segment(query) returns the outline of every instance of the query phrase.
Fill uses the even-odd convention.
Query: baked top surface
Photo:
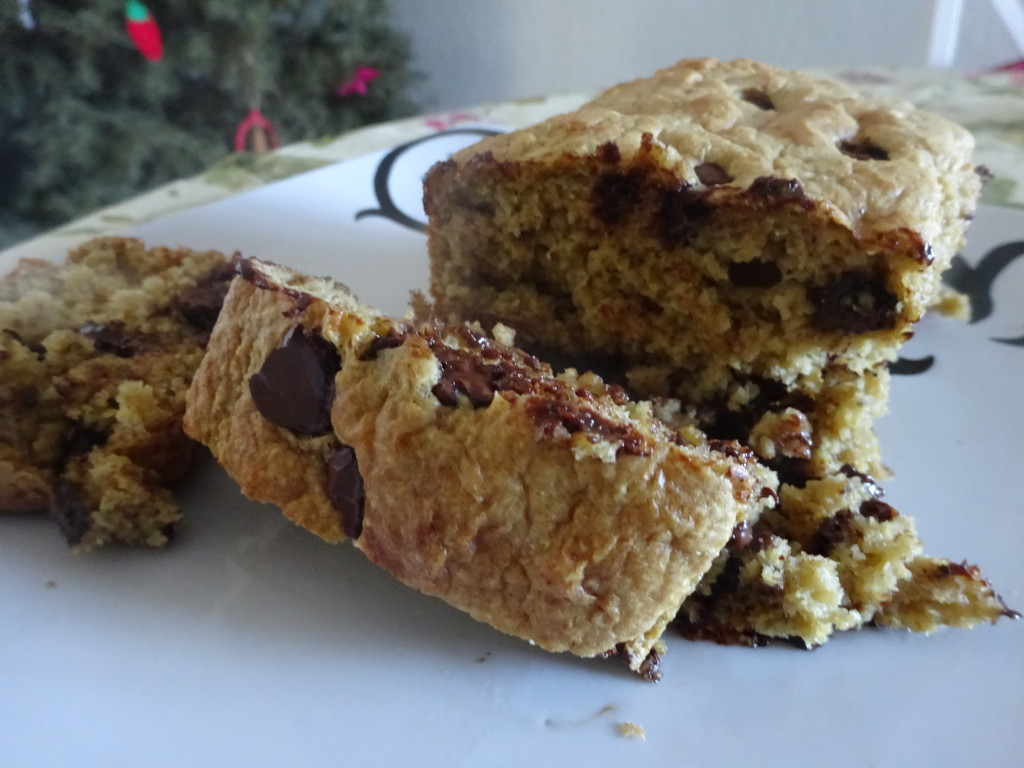
[[[625,164],[642,155],[645,134],[660,151],[655,162],[682,181],[703,188],[695,168],[713,162],[733,178],[728,187],[745,189],[762,176],[798,180],[808,197],[823,204],[838,222],[864,236],[904,228],[920,233],[926,243],[938,239],[944,222],[969,216],[981,185],[971,159],[973,139],[965,129],[903,101],[878,95],[863,95],[842,84],[801,72],[786,71],[748,60],[722,62],[711,59],[685,60],[650,77],[615,86],[576,111],[551,118],[532,127],[488,138],[454,156],[459,164],[490,153],[497,162],[560,163],[567,157],[594,157],[611,141]]]

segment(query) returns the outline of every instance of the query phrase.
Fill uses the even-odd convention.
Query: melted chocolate
[[[894,328],[898,300],[886,287],[884,276],[879,271],[859,270],[848,270],[830,281],[807,289],[807,296],[813,307],[812,323],[821,331],[836,331],[852,334],[858,334]]]
[[[630,425],[612,422],[594,411],[558,393],[555,399],[532,398],[527,405],[527,412],[545,435],[551,435],[561,426],[571,435],[581,432],[597,440],[621,441],[619,453],[642,456],[649,455],[650,449],[644,436]]]
[[[181,291],[172,301],[171,306],[187,323],[200,332],[207,334],[211,332],[219,315],[225,296],[236,271],[235,264],[225,263],[216,267],[194,285]]]
[[[714,209],[704,194],[686,183],[675,189],[662,190],[657,215],[657,231],[663,244],[668,248],[687,245],[703,223],[712,215]]]
[[[745,262],[733,262],[728,266],[729,281],[738,287],[761,288],[769,288],[779,283],[782,279],[782,272],[776,264],[759,259],[755,259]]]
[[[108,354],[122,358],[130,358],[137,355],[140,338],[136,335],[129,332],[124,322],[118,321],[112,321],[105,323],[87,323],[78,329],[79,333],[92,341],[95,351],[101,354]]]
[[[881,522],[887,522],[894,519],[899,515],[891,505],[876,498],[872,498],[864,501],[859,508],[859,512],[862,516],[873,518]]]
[[[591,201],[593,213],[599,220],[608,225],[617,224],[626,218],[636,207],[643,187],[644,175],[642,171],[632,170],[628,172],[614,171],[606,172],[599,177],[593,189]]]

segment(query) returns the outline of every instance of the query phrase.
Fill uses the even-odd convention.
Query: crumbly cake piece
[[[876,624],[928,633],[942,626],[968,628],[1004,617],[1016,618],[1020,615],[1010,610],[977,568],[925,556],[912,519],[882,500],[882,490],[873,479],[846,467],[835,474],[808,482],[802,489],[785,483],[779,487],[780,505],[761,516],[755,524],[739,526],[713,568],[684,605],[674,624],[685,637],[728,644],[759,645],[774,639],[809,648],[820,646],[835,632]]]
[[[855,93],[842,84],[745,60],[726,62],[703,59],[681,62],[650,77],[617,86],[579,109],[525,129],[485,139],[432,169],[425,182],[433,297],[440,316],[514,325],[525,347],[601,361],[606,370],[619,371],[641,396],[674,395],[695,406],[703,428],[745,441],[757,416],[797,407],[810,421],[810,453],[801,470],[818,477],[849,463],[868,473],[884,474],[869,414],[884,410],[888,380],[884,368],[938,293],[940,276],[961,244],[981,185],[970,159],[973,143],[967,131],[899,100]]]
[[[219,253],[160,248],[147,250],[139,240],[103,237],[72,250],[64,264],[24,259],[0,284],[0,511],[10,513],[51,512],[69,544],[80,551],[111,543],[163,546],[169,539],[181,514],[167,487],[185,470],[192,445],[181,429],[184,397],[227,288],[227,261]]]
[[[499,325],[493,338],[470,326],[393,320],[358,304],[342,285],[255,261],[242,261],[188,396],[185,430],[208,446],[249,497],[278,504],[290,519],[332,542],[348,536],[366,556],[410,586],[440,598],[501,630],[551,650],[593,656],[612,651],[641,671],[662,632],[740,522],[752,521],[775,500],[775,476],[729,445],[684,440],[653,417],[650,403],[634,402],[592,374],[554,374],[548,366],[512,346],[511,332]]]

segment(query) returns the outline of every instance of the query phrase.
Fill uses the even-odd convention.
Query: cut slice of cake
[[[349,538],[366,556],[410,586],[439,597],[498,629],[550,649],[594,657],[611,651],[626,657],[632,668],[652,675],[650,656],[662,631],[707,571],[739,523],[750,524],[775,501],[775,475],[729,445],[685,440],[654,417],[650,403],[633,401],[592,374],[553,374],[548,366],[512,346],[511,332],[499,325],[492,338],[477,327],[390,319],[358,303],[342,285],[255,261],[242,261],[189,394],[185,425],[188,433],[208,446],[249,497],[279,505],[290,519],[331,542]]]
[[[938,293],[941,274],[961,244],[981,185],[971,160],[973,141],[965,130],[901,101],[857,93],[838,83],[745,60],[729,62],[689,60],[640,80],[614,87],[578,110],[511,133],[487,138],[431,169],[425,184],[433,297],[440,315],[515,326],[526,349],[552,349],[569,360],[586,359],[623,378],[641,396],[674,396],[691,406],[699,425],[713,435],[748,441],[762,419],[794,408],[808,419],[806,455],[776,463],[784,475],[820,476],[848,464],[875,475],[885,475],[871,423],[886,406],[889,362]]]
[[[103,237],[72,250],[64,264],[24,260],[0,282],[0,513],[52,513],[69,544],[81,551],[111,543],[164,546],[181,516],[168,487],[186,468],[193,443],[181,431],[185,395],[218,313],[231,271],[221,253],[159,248],[147,250],[139,240]]]

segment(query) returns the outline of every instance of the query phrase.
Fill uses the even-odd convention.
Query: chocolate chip
[[[621,159],[621,153],[618,145],[611,140],[600,145],[597,150],[598,157],[602,162],[610,164],[618,163]]]
[[[734,177],[729,174],[721,165],[713,162],[705,162],[695,166],[694,171],[700,182],[706,186],[715,186],[728,183],[734,180]]]
[[[644,174],[636,169],[628,172],[612,171],[602,174],[596,182],[592,193],[591,204],[594,215],[605,224],[612,225],[624,220],[637,206],[644,181]]]
[[[753,529],[749,521],[744,520],[740,522],[735,526],[729,539],[726,545],[730,551],[737,551],[746,548],[753,540]]]
[[[657,215],[657,227],[660,238],[666,247],[673,247],[687,245],[703,223],[713,212],[713,207],[702,192],[695,190],[687,183],[675,189],[664,190],[661,194]]]
[[[881,522],[887,522],[897,518],[897,512],[891,505],[876,498],[872,498],[864,501],[859,508],[859,512],[862,516],[873,518]]]
[[[846,140],[840,141],[838,145],[839,150],[844,154],[858,160],[889,160],[889,152],[868,139],[862,139],[858,141],[853,142]]]
[[[742,99],[754,105],[763,110],[774,110],[775,106],[773,101],[763,90],[755,89],[745,89],[741,95]]]
[[[36,355],[39,361],[46,359],[46,348],[40,343],[27,343],[23,338],[16,330],[9,328],[4,328],[1,332]]]
[[[380,351],[399,347],[403,344],[407,335],[406,331],[400,331],[391,326],[383,335],[375,335],[363,348],[356,357],[361,361],[371,361],[376,359]]]
[[[327,488],[328,496],[340,516],[342,529],[347,537],[354,539],[360,537],[363,527],[365,500],[365,488],[354,450],[351,446],[343,445],[333,451],[327,461]]]
[[[307,332],[297,324],[291,328],[278,346],[268,355],[259,372],[250,377],[249,388],[256,408],[265,419],[275,425],[305,436],[319,436],[331,432],[330,411],[334,393],[334,378],[340,367],[340,358],[335,347],[314,332]]]
[[[138,352],[137,346],[138,338],[129,333],[124,322],[118,321],[113,321],[105,323],[86,323],[77,330],[80,334],[91,340],[96,351],[101,354],[108,354],[123,358],[131,358]]]
[[[782,273],[778,266],[774,263],[760,259],[755,259],[745,262],[734,262],[729,265],[728,272],[730,282],[739,287],[762,288],[769,288],[779,283],[782,279]]]
[[[197,330],[207,334],[212,330],[218,317],[231,281],[237,272],[234,264],[225,263],[217,266],[193,285],[179,292],[172,301],[171,306],[188,324]]]
[[[711,450],[722,453],[731,458],[747,461],[754,460],[755,455],[753,450],[733,439],[714,439],[708,441],[708,445]]]
[[[81,543],[85,536],[92,529],[92,509],[87,503],[82,489],[76,484],[66,479],[59,479],[54,485],[51,491],[49,512],[58,524],[60,530],[69,546],[75,546]]]
[[[644,681],[656,683],[662,679],[661,664],[661,657],[657,650],[652,649],[639,667],[638,672]],[[630,659],[630,654],[625,645],[620,643],[610,650],[599,654],[600,659],[618,659],[628,663]]]
[[[861,270],[849,270],[830,281],[807,289],[807,296],[813,308],[812,323],[821,331],[838,331],[853,334],[892,329],[896,320],[897,298],[887,289],[883,275],[877,271]]]
[[[840,468],[839,472],[848,477],[859,479],[872,497],[879,498],[883,496],[884,492],[876,480],[871,476],[865,473],[859,471],[849,464],[845,464]]]
[[[764,202],[776,205],[799,203],[804,209],[809,209],[812,205],[798,181],[794,179],[786,179],[770,176],[765,176],[756,178],[749,188],[748,193],[763,200]]]
[[[77,420],[72,422],[63,447],[63,452],[65,459],[75,456],[87,454],[96,447],[104,445],[109,437],[108,433],[93,426]]]
[[[841,510],[834,515],[822,520],[813,538],[810,553],[828,557],[839,543],[844,541],[852,525],[852,515],[849,510]]]

